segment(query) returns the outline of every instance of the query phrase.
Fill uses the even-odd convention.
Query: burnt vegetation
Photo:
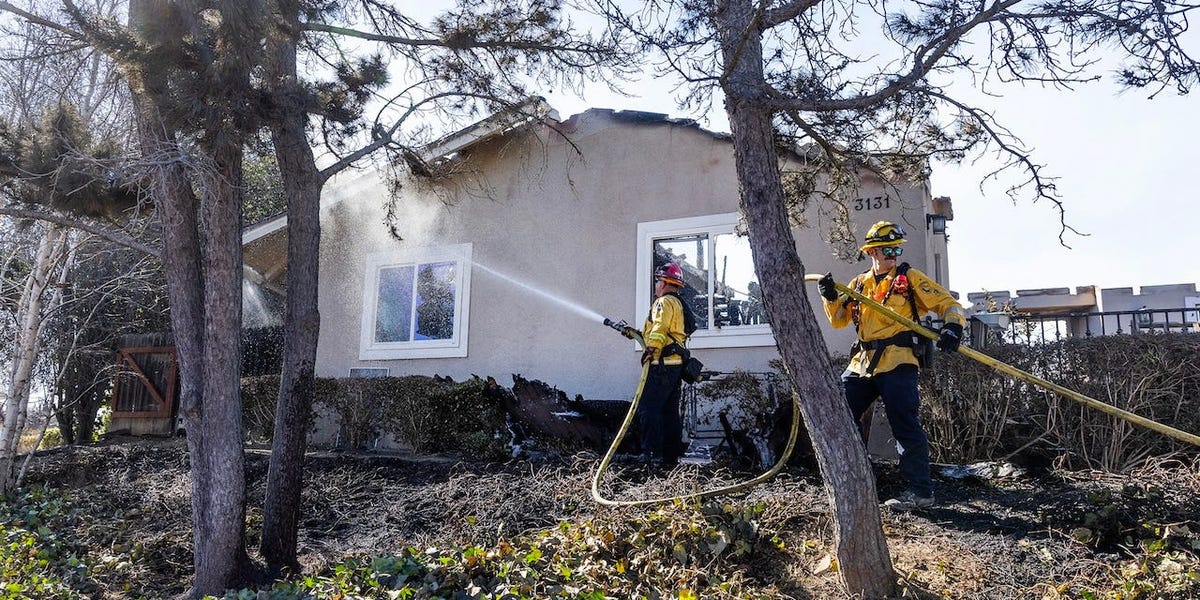
[[[837,583],[820,480],[810,471],[794,468],[743,495],[649,508],[600,508],[588,499],[588,482],[597,462],[594,453],[504,462],[473,461],[456,457],[316,454],[306,460],[299,557],[302,568],[279,582],[249,588],[260,598],[392,598],[401,590],[426,598],[625,598],[642,597],[753,598],[846,598]],[[992,478],[937,479],[940,505],[919,515],[884,515],[884,523],[907,598],[1117,597],[1190,598],[1200,592],[1200,478],[1194,468],[1175,461],[1151,461],[1129,474],[1047,471]],[[125,440],[120,443],[48,451],[36,458],[29,479],[33,487],[4,506],[0,526],[8,539],[32,537],[31,547],[49,557],[49,565],[69,574],[54,594],[16,597],[97,598],[159,598],[181,593],[191,566],[186,449],[178,440]],[[669,472],[620,463],[612,470],[627,498],[666,496],[746,478],[749,473],[686,465]],[[255,506],[264,492],[267,456],[253,451],[247,455],[248,500]],[[875,465],[882,495],[903,487],[889,465]],[[248,516],[252,544],[261,514],[252,508]],[[7,549],[0,564],[16,559]]]
[[[588,407],[551,386],[515,376],[512,390],[489,378],[455,382],[443,377],[318,380],[318,414],[340,424],[339,449],[310,453],[305,461],[297,569],[225,597],[292,598],[636,598],[843,598],[822,481],[809,462],[792,462],[779,476],[747,492],[697,503],[685,501],[649,507],[602,507],[589,500],[590,480],[609,437],[580,443],[585,430],[531,419],[531,413]],[[950,357],[923,381],[926,419],[934,446],[938,506],[913,514],[883,513],[883,524],[904,597],[917,598],[1191,598],[1200,593],[1200,478],[1197,452],[1154,433],[1133,428]],[[0,548],[0,563],[27,598],[158,598],[183,592],[191,564],[187,449],[179,440],[115,438],[105,443],[44,451],[35,455],[25,489],[0,510],[0,532],[22,544]],[[1193,432],[1199,387],[1196,336],[1175,334],[1119,337],[993,349],[1000,358]],[[622,500],[674,496],[744,481],[765,467],[736,455],[715,452],[713,463],[683,465],[671,470],[623,460],[604,476],[605,493]],[[270,433],[276,377],[268,375],[244,380],[248,543],[258,545],[268,459],[263,443]],[[701,391],[710,401],[740,399],[743,414],[729,421],[745,435],[771,436],[783,416],[777,399],[755,377],[735,374]],[[893,464],[877,460],[873,466],[880,500],[904,490]],[[20,562],[29,551],[45,558],[41,581],[27,575]],[[371,450],[383,435],[416,451]],[[522,422],[524,449],[513,458],[513,426]]]

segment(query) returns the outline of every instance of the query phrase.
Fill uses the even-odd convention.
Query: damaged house
[[[488,119],[426,147],[423,160],[438,167],[439,176],[416,175],[402,183],[389,209],[392,188],[380,172],[359,173],[330,182],[323,197],[319,303],[321,327],[316,366],[317,377],[439,375],[461,380],[474,376],[493,376],[505,386],[513,374],[546,382],[574,398],[629,401],[639,376],[637,346],[601,324],[605,316],[640,328],[651,300],[653,270],[665,260],[677,261],[685,270],[686,292],[700,326],[688,345],[713,371],[769,372],[778,352],[761,303],[747,239],[738,234],[738,189],[730,136],[704,130],[694,122],[654,113],[592,109],[562,121],[542,103],[542,118]],[[900,223],[909,234],[903,258],[947,287],[945,222],[952,216],[948,198],[933,198],[927,184],[888,184],[865,174],[858,197],[848,201],[855,233],[884,218]],[[286,289],[286,214],[247,227],[243,237],[246,278],[274,290]],[[815,210],[810,224],[795,230],[799,252],[810,272],[831,271],[844,282],[867,265],[836,259]],[[830,349],[843,354],[853,341],[853,330],[833,331],[819,314]],[[810,286],[810,301],[820,310],[815,286]]]

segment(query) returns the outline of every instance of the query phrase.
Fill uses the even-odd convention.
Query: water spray
[[[508,283],[537,295],[543,299],[554,303],[589,320],[601,321],[605,319],[602,315],[576,302],[557,294],[483,264],[477,260],[472,261],[474,266]]]
[[[646,500],[620,501],[606,499],[599,492],[599,480],[610,464],[621,442],[628,431],[636,414],[639,398],[636,394],[617,434],[597,469],[592,481],[592,496],[599,503],[607,505],[647,505],[683,499],[697,499],[730,493],[746,489],[769,479],[780,471],[789,458],[796,442],[800,416],[798,397],[793,393],[792,427],[787,446],[775,465],[768,471],[751,480],[738,484],[677,497]],[[531,292],[590,320],[599,321],[626,337],[633,340],[644,350],[646,345],[641,332],[623,320],[613,320],[572,301],[475,261],[473,265],[502,280]],[[649,364],[645,362],[642,366],[644,379]]]

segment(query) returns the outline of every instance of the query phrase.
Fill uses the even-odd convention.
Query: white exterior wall
[[[926,256],[922,270],[941,286],[949,290],[949,275],[948,238],[946,232],[934,234],[933,229],[933,224],[930,218],[936,214],[943,219],[945,230],[950,230],[953,214],[950,197],[940,197],[933,200],[924,222],[920,227],[924,232],[923,238]],[[925,186],[924,193],[926,197],[930,196],[930,190]]]
[[[322,328],[317,357],[317,376],[345,377],[350,368],[389,367],[391,375],[438,374],[462,380],[474,375],[496,377],[502,385],[511,385],[510,373],[542,380],[570,394],[592,399],[631,399],[639,376],[638,353],[631,342],[593,320],[478,268],[471,269],[467,350],[465,357],[389,360],[360,360],[360,344],[367,256],[434,245],[469,244],[474,261],[605,316],[641,327],[648,306],[634,297],[639,274],[636,269],[638,223],[737,212],[738,194],[731,143],[696,128],[665,123],[633,123],[614,119],[604,111],[589,111],[564,124],[575,148],[544,127],[475,145],[466,153],[468,164],[486,173],[486,190],[460,188],[437,195],[410,185],[397,206],[401,242],[388,237],[384,223],[385,185],[376,174],[329,185],[323,217],[320,302]],[[930,196],[924,187],[885,188],[879,184],[864,188],[863,197],[891,196],[889,209],[866,207],[854,212],[854,228],[859,235],[878,219],[898,220],[909,233],[904,260],[926,272],[925,216]],[[809,273],[833,271],[837,280],[845,282],[869,265],[838,262],[815,228],[796,231],[799,253]],[[698,349],[695,354],[711,369],[765,371],[778,352],[771,346]],[[814,284],[808,290],[831,351],[844,353],[854,339],[852,328],[832,332],[821,310]]]
[[[977,292],[968,293],[972,314],[987,312],[989,297],[998,307],[1010,302],[1015,311],[1036,315],[1060,316],[1057,330],[1046,325],[1047,333],[1052,336],[1060,334],[1078,337],[1121,334],[1142,331],[1200,331],[1200,294],[1195,283],[1142,286],[1136,294],[1133,287],[1107,288],[1097,290],[1095,286],[1077,286],[1073,292],[1067,287],[1018,290],[1015,296],[1007,291],[985,293]],[[980,325],[976,325],[972,335],[978,339],[984,333]],[[1136,315],[1125,311],[1142,311]]]
[[[1141,286],[1135,295],[1133,288],[1128,287],[1120,288],[1101,288],[1100,310],[1113,311],[1148,309],[1175,309],[1194,306],[1197,298],[1200,294],[1195,283],[1183,283],[1179,284],[1155,285]]]

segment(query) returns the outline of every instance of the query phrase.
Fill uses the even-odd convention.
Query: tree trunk
[[[39,244],[38,251],[18,305],[17,323],[18,327],[15,343],[15,350],[0,430],[0,497],[11,492],[17,483],[16,460],[18,446],[26,421],[33,368],[36,363],[40,330],[44,317],[43,310],[44,292],[50,285],[54,271],[63,255],[67,238],[65,229],[58,225],[49,225]]]
[[[74,420],[72,434],[73,444],[85,444],[91,442],[95,433],[96,416],[104,397],[97,393],[88,391],[76,396],[74,400],[75,404],[73,411]]]
[[[300,102],[302,96],[297,77],[295,41],[299,34],[298,13],[283,15],[292,30],[280,32],[272,43],[274,58],[274,97],[279,104],[280,118],[272,129],[273,141],[287,199],[288,213],[287,295],[286,299],[284,351],[265,501],[261,551],[272,571],[298,566],[296,558],[304,460],[308,429],[315,392],[315,358],[320,322],[318,307],[318,282],[320,229],[319,218],[320,196],[324,180],[317,168],[306,133],[307,114]]]
[[[54,412],[54,416],[59,426],[60,434],[65,444],[74,445],[81,443],[77,440],[76,429],[76,424],[78,411],[74,405],[65,400],[66,394],[65,390],[60,387],[56,392],[56,397],[55,404],[58,408]]]
[[[242,300],[241,216],[242,149],[240,139],[219,150],[213,158],[219,172],[201,205],[201,220],[205,227],[203,239],[203,380],[198,419],[193,418],[188,429],[189,448],[192,459],[193,483],[203,483],[202,487],[193,487],[194,526],[197,539],[207,541],[205,548],[197,545],[194,593],[216,595],[243,577],[249,564],[245,549],[245,492],[243,430],[240,390],[240,335]],[[193,429],[198,429],[203,435],[193,438]]]
[[[164,225],[164,269],[167,279],[172,328],[180,369],[180,409],[187,435],[191,465],[194,581],[188,596],[218,595],[237,581],[248,565],[244,541],[244,477],[239,373],[240,347],[240,241],[236,210],[229,216],[228,198],[206,201],[203,219],[209,228],[203,244],[213,250],[201,255],[199,202],[192,193],[189,181],[181,169],[169,169],[163,176],[157,199]],[[224,196],[238,193],[229,189]]]
[[[60,259],[65,257],[65,264],[60,264],[60,260],[54,260],[47,275],[58,269],[58,275],[50,301],[43,310],[44,314],[40,319],[36,344],[40,347],[40,328],[46,317],[53,314],[62,307],[63,299],[63,290],[67,288],[73,255],[69,249],[71,245],[70,230],[64,229],[61,238],[56,242],[62,255]],[[50,426],[49,414],[47,414],[33,446],[18,470],[13,488],[18,488],[23,485],[25,474],[33,457],[33,451],[40,447]],[[26,396],[26,405],[28,402],[28,390]]]
[[[834,539],[841,577],[848,593],[868,598],[883,598],[896,593],[896,579],[881,526],[875,485],[867,457],[835,373],[829,365],[829,356],[804,287],[804,267],[798,255],[786,211],[771,112],[755,100],[764,89],[761,35],[753,20],[755,5],[747,0],[732,0],[719,4],[719,33],[727,75],[723,83],[741,193],[741,207],[746,219],[755,268],[762,284],[765,307],[791,382],[800,395],[801,414],[808,429],[832,509],[835,526]]]
[[[210,157],[218,172],[210,174],[194,189],[187,170],[198,167],[183,158],[171,126],[162,121],[155,99],[131,72],[142,149],[145,156],[165,155],[152,189],[164,235],[163,265],[166,278],[172,329],[179,362],[180,386],[180,412],[186,428],[191,469],[194,580],[185,597],[219,596],[245,573],[249,563],[245,548],[245,496],[240,391],[241,243],[240,238],[241,136],[232,132]],[[137,32],[171,12],[163,9],[165,0],[133,0],[130,4],[130,25]],[[204,195],[203,202],[193,193],[196,188]]]

